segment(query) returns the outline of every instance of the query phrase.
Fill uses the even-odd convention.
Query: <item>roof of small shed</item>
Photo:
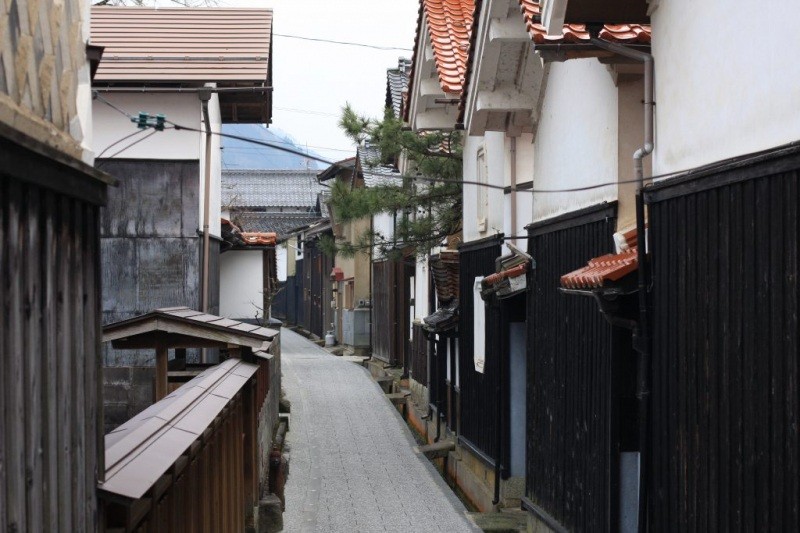
[[[193,310],[185,307],[160,308],[144,315],[103,326],[103,342],[111,341],[116,348],[142,348],[162,346],[171,347],[194,347],[235,345],[246,346],[258,351],[265,351],[279,332],[267,328]]]
[[[206,370],[160,401],[154,404],[105,436],[105,476],[99,487],[102,491],[133,500],[143,497],[152,486],[190,450],[191,445],[201,439],[205,431],[258,370],[258,366],[235,359],[231,359]]]

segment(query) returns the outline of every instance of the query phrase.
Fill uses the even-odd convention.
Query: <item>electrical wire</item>
[[[414,51],[410,48],[372,45],[371,44],[342,41],[333,40],[285,34],[274,33],[271,35],[278,37],[289,38],[308,41],[327,43],[360,47],[389,51],[407,51],[409,52]]]
[[[144,141],[148,139],[157,133],[158,133],[158,130],[154,130],[147,135],[126,146],[113,154],[109,156],[98,164],[96,168],[101,168],[102,164],[112,159],[121,153]],[[139,131],[145,131],[144,129]]]
[[[99,100],[111,108],[130,119],[136,118],[131,114],[117,106],[105,98],[97,91],[93,89],[92,94],[94,98]]]
[[[728,160],[716,162],[705,166],[671,172],[647,177],[646,180],[665,179],[685,174],[694,171],[709,172],[728,165],[734,162],[746,161],[763,155],[769,151],[761,151],[744,155]],[[329,165],[336,165],[337,162],[297,150],[268,142],[241,136],[212,131],[212,134],[222,137],[234,139],[287,152]],[[634,178],[600,183],[579,187],[556,189],[531,189],[517,190],[518,193],[527,192],[533,194],[553,194],[579,192],[619,185],[640,183],[639,179]],[[506,190],[506,186],[492,184],[469,180],[462,180],[456,181],[448,179],[417,176],[401,178],[406,179],[431,183],[453,183],[459,185],[472,185],[491,189]],[[169,120],[165,121],[177,130],[183,130],[201,133],[206,131],[174,123]],[[384,174],[363,171],[365,175],[385,177]],[[784,145],[784,148],[800,145],[800,140]],[[126,112],[112,105],[116,109],[123,114],[130,117]]]
[[[298,113],[313,115],[334,117],[338,118],[340,116],[333,113],[329,113],[321,111],[311,110],[306,110],[294,108],[290,108],[274,106],[273,109],[283,111]]]
[[[124,141],[142,133],[146,131],[146,129],[137,129],[136,131],[121,138],[109,145],[99,154],[94,158],[98,159],[102,158],[105,153],[110,149]]]

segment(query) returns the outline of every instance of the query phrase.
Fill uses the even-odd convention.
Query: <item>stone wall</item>
[[[75,158],[82,157],[81,143],[85,134],[78,110],[78,93],[79,81],[88,84],[89,72],[85,52],[84,2],[59,0],[0,0],[0,110],[0,122]],[[88,104],[88,91],[85,96]]]
[[[281,363],[280,334],[273,341],[269,351],[273,356],[269,361],[269,391],[259,414],[259,431],[258,436],[260,468],[259,485],[262,499],[268,494],[269,454],[272,448],[274,432],[279,416],[279,405],[281,389]]]

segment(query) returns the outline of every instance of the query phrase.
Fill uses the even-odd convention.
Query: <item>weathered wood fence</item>
[[[109,179],[98,171],[0,125],[0,328],[0,523],[4,531],[93,531],[96,527],[95,471],[102,470],[102,427],[100,337],[100,293],[98,216]]]

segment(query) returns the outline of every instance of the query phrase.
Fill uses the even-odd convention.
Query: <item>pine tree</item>
[[[329,237],[320,243],[329,254],[339,253],[349,257],[359,252],[368,253],[373,247],[387,257],[398,257],[411,251],[421,257],[428,255],[432,249],[442,244],[450,236],[460,233],[462,222],[462,146],[460,132],[434,132],[416,133],[406,129],[390,108],[386,109],[382,120],[378,121],[358,115],[348,103],[344,108],[339,124],[349,138],[362,150],[367,146],[378,147],[379,159],[369,161],[362,173],[367,176],[378,166],[390,164],[408,169],[399,180],[368,187],[351,187],[342,182],[333,183],[330,193],[330,203],[338,222],[347,222],[383,213],[397,213],[395,235],[388,236],[369,231],[349,241],[334,241]]]

